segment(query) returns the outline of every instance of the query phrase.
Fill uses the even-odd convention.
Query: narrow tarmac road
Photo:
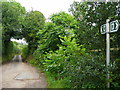
[[[0,89],[1,87],[4,88],[46,88],[47,84],[43,73],[37,71],[37,69],[26,63],[23,63],[20,55],[18,55],[14,57],[10,63],[2,65],[1,67],[0,65],[0,73],[3,73],[1,74],[0,75],[1,78],[2,76],[2,81],[0,78]]]

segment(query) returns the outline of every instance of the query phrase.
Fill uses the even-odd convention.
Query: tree
[[[38,45],[37,40],[39,40],[38,35],[37,37],[37,32],[38,34],[39,30],[42,30],[43,26],[44,28],[45,18],[44,16],[41,12],[37,11],[30,11],[32,12],[28,12],[24,17],[24,20],[22,26],[22,32],[23,36],[26,40],[28,44],[28,47],[31,51],[31,53],[36,49]]]
[[[39,44],[38,48],[37,49],[34,53],[34,55],[36,62],[42,63],[41,62],[43,61],[44,57],[43,55],[47,52],[51,51],[55,51],[59,49],[59,46],[57,46],[62,44],[62,43],[60,39],[60,36],[67,36],[69,34],[68,31],[69,29],[73,29],[77,28],[77,24],[76,26],[77,22],[75,18],[73,18],[75,17],[67,13],[63,12],[59,12],[55,14],[52,14],[50,18],[51,22],[46,22],[43,29],[41,30],[39,30],[38,35],[40,39],[38,40]]]
[[[107,4],[103,2],[86,2],[82,3],[78,2],[74,2],[71,6],[70,10],[72,13],[76,18],[79,22],[79,26],[80,28],[76,31],[77,33],[77,37],[80,44],[84,44],[88,49],[100,49],[104,52],[101,53],[104,55],[106,47],[105,49],[106,42],[105,35],[101,35],[100,31],[100,27],[101,25],[106,23],[106,19],[108,19],[108,17],[111,21],[118,20],[120,23],[120,16],[116,16],[116,12],[120,3],[120,2],[108,2]],[[120,56],[120,40],[120,29],[115,33],[111,33],[110,36],[111,47],[115,49],[117,48],[118,50],[115,51],[115,50],[111,52],[111,63],[113,63],[113,62],[117,64],[118,69],[120,69],[120,63],[116,60],[119,60]],[[120,78],[119,75],[119,70],[115,70],[111,73],[113,73],[111,80],[113,79],[114,82],[110,83],[115,87],[119,87],[120,83],[118,82]]]
[[[77,33],[78,40],[80,44],[85,44],[87,48],[92,49],[100,49],[104,50],[105,48],[105,35],[101,35],[100,30],[100,26],[103,24],[105,24],[107,18],[113,18],[110,20],[114,20],[116,18],[115,16],[118,4],[117,2],[109,2],[106,4],[103,2],[74,2],[71,6],[70,11],[75,17],[79,22],[79,26],[80,28],[76,31]],[[114,34],[112,38],[116,35]]]
[[[67,30],[69,29],[73,29],[77,28],[77,22],[75,18],[71,15],[67,13],[63,12],[61,12],[51,15],[50,20],[52,21],[50,22],[46,22],[44,27],[42,31],[41,29],[38,33],[38,36],[40,36],[40,40],[39,42],[41,50],[47,51],[54,50],[58,49],[58,46],[56,45],[61,44],[61,42],[59,36],[60,35],[65,36],[63,35],[67,35]]]
[[[67,29],[70,28],[68,29],[73,28],[71,29],[75,28],[73,29],[77,28],[77,22],[75,18],[71,15],[67,13],[63,12],[61,12],[51,15],[50,19],[55,25],[65,27],[63,28]]]
[[[17,39],[22,37],[20,37],[21,31],[21,24],[20,23],[21,17],[24,13],[25,15],[25,8],[20,5],[20,4],[16,2],[12,2],[8,1],[10,2],[6,1],[8,2],[2,2],[2,38],[3,44],[2,42],[3,46],[2,44],[3,48],[3,53],[6,53],[6,50],[5,49],[10,41],[11,37],[17,38]]]

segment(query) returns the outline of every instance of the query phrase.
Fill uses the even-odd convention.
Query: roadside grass
[[[2,56],[0,56],[0,64],[2,64]]]
[[[70,88],[70,84],[68,83],[69,77],[64,78],[62,79],[56,80],[54,75],[51,74],[53,73],[47,72],[45,70],[46,81],[47,79],[48,87],[46,88]]]
[[[56,79],[57,75],[55,75],[52,73],[48,71],[44,71],[43,69],[45,69],[40,65],[39,65],[37,61],[36,63],[33,57],[32,58],[28,57],[30,58],[27,58],[27,62],[31,64],[32,66],[37,68],[39,72],[40,72],[44,73],[46,80],[47,84],[47,88],[70,88],[70,83],[68,82],[69,78],[70,77],[65,77],[60,79]]]
[[[8,62],[11,61],[14,56],[15,55],[9,55],[5,56],[2,56],[1,63],[3,64]]]

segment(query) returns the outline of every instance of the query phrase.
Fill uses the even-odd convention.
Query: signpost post
[[[119,27],[119,22],[117,20],[115,21],[110,22],[110,25],[109,22],[111,20],[107,19],[106,22],[106,24],[101,25],[101,29],[100,27],[101,31],[101,34],[106,34],[106,65],[108,68],[110,61],[110,33],[115,32],[117,32]],[[108,81],[110,77],[109,72],[108,70],[107,72],[107,79]],[[107,84],[107,88],[110,88],[110,84],[109,81]]]
[[[109,19],[107,19],[106,22],[106,65],[108,68],[110,61],[110,37],[109,30],[110,32],[109,25]],[[107,80],[109,80],[110,77],[109,72],[108,70],[107,72]],[[110,83],[108,81],[107,86],[109,88],[110,87]]]

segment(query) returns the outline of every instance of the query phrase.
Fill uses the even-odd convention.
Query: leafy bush
[[[46,78],[47,76],[48,88],[70,88],[71,87],[69,82],[68,81],[69,77],[65,77],[63,80],[62,78],[58,80],[57,81],[55,77],[52,73],[48,72],[45,72]]]
[[[14,57],[14,55],[19,53],[20,52],[18,47],[16,46],[16,42],[14,42],[10,41],[6,46],[6,49],[4,46],[2,50],[3,51],[2,56],[2,63],[9,61]],[[4,44],[3,43],[3,45],[4,45]]]
[[[22,50],[22,55],[23,59],[26,59],[29,54],[28,46],[26,45],[25,44]]]
[[[113,70],[111,74],[111,78],[112,76],[111,81],[111,86],[114,87],[119,87],[120,89],[120,69],[119,71],[120,67],[120,58],[118,58],[113,62],[115,62],[117,67],[116,68],[115,66],[116,70]]]
[[[114,64],[111,63],[109,67],[110,68],[106,68],[105,61],[104,53],[103,52],[101,53],[91,52],[89,47],[94,48],[90,43],[92,42],[85,41],[85,39],[87,40],[85,36],[85,33],[91,37],[91,35],[85,32],[87,31],[85,30],[90,30],[89,27],[85,27],[83,31],[83,33],[78,33],[81,35],[75,34],[74,35],[74,32],[76,29],[80,31],[76,32],[75,33],[81,32],[78,27],[77,24],[78,23],[75,19],[74,21],[74,17],[68,15],[62,12],[61,13],[55,14],[50,18],[51,20],[51,22],[46,23],[44,29],[39,31],[38,35],[40,39],[39,42],[39,46],[35,52],[34,53],[34,60],[30,60],[32,61],[30,62],[36,66],[41,67],[43,68],[45,72],[50,73],[47,75],[50,82],[51,83],[50,86],[53,87],[51,84],[56,85],[60,85],[60,87],[63,87],[63,82],[67,82],[64,84],[68,85],[69,88],[102,88],[106,87],[107,82],[109,81],[112,84],[111,82],[113,81],[113,76],[111,76],[111,73],[116,68]],[[111,78],[108,80],[106,79],[107,71],[109,70]],[[78,37],[82,37],[81,36],[85,37],[78,40]],[[83,45],[79,45],[81,42],[85,44]],[[89,54],[87,51],[89,48]],[[97,43],[93,41],[91,41],[94,43]],[[73,28],[74,30],[74,31],[72,30]],[[87,50],[85,49],[88,48]],[[73,24],[72,22],[73,20]],[[112,64],[112,68],[111,66]],[[53,84],[52,82],[53,80]]]
[[[106,84],[105,77],[105,66],[102,62],[101,64],[100,58],[94,58],[92,55],[85,52],[86,49],[81,45],[76,44],[75,38],[73,38],[74,35],[72,34],[73,36],[66,37],[61,37],[61,40],[63,45],[59,46],[59,50],[54,51],[56,52],[51,51],[48,53],[46,53],[46,57],[44,65],[46,71],[48,71],[52,73],[57,74],[58,77],[59,75],[59,78],[70,76],[71,78],[67,81],[70,83],[71,83],[72,88],[82,88],[105,87],[105,82]],[[97,82],[99,83],[96,83]]]
[[[62,43],[62,45],[58,45],[59,49],[55,51],[51,51],[42,53],[38,53],[40,52],[40,48],[36,50],[35,54],[34,55],[36,58],[34,62],[36,62],[35,64],[39,66],[43,65],[44,71],[52,73],[50,74],[55,77],[55,80],[60,80],[64,79],[66,80],[68,84],[70,84],[71,87],[69,88],[95,88],[106,87],[106,70],[104,62],[101,60],[102,56],[92,55],[94,54],[88,53],[87,54],[85,47],[84,49],[84,45],[80,45],[76,43],[75,35],[73,31],[74,30],[68,30],[68,35],[64,36],[60,36],[59,34],[60,40]],[[68,78],[67,78],[68,76],[70,77]]]
[[[19,56],[22,52],[22,48],[23,50],[24,45],[21,44],[14,41],[13,43],[14,47],[13,50],[15,54],[19,54]]]

